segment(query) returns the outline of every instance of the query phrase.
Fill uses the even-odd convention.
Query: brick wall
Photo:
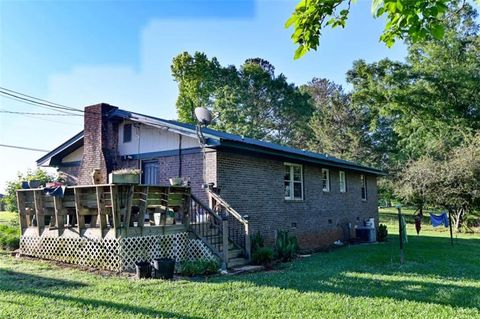
[[[107,104],[97,104],[85,108],[84,119],[84,151],[79,172],[78,180],[78,184],[92,184],[92,179],[91,175],[94,169],[101,169],[101,174],[100,183],[107,183],[108,176],[108,172],[111,171],[116,164],[117,152],[117,135],[118,126],[115,122],[107,120],[107,114],[117,108]]]
[[[303,165],[304,181],[304,200],[299,202],[288,201],[284,200],[284,162],[280,160],[243,155],[219,150],[217,154],[217,166],[218,186],[221,190],[221,196],[242,215],[249,214],[252,233],[261,232],[268,242],[272,243],[277,229],[287,229],[297,236],[301,248],[306,249],[323,248],[338,239],[344,240],[344,231],[342,227],[349,223],[360,226],[364,219],[374,217],[378,222],[376,176],[367,176],[368,201],[362,201],[360,190],[360,173],[346,171],[347,193],[340,193],[338,182],[338,169],[330,168],[331,191],[326,193],[322,191],[321,166]]]
[[[182,154],[181,156],[182,170],[182,177],[186,177],[190,180],[192,192],[195,195],[206,204],[208,204],[208,197],[202,186],[205,183],[216,182],[216,152],[212,150],[207,149],[205,158],[207,163],[206,167],[205,182],[203,179],[203,155],[200,149],[197,152],[188,154]],[[169,185],[169,179],[173,177],[177,177],[179,172],[179,155],[167,156],[148,159],[148,161],[158,161],[159,167],[159,181],[160,185]],[[119,157],[118,156],[115,169],[122,168],[138,168],[138,160],[124,160]]]

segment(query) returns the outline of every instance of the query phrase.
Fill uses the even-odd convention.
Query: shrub
[[[294,236],[289,236],[288,231],[284,230],[277,230],[277,233],[275,245],[275,251],[279,259],[284,262],[293,260],[296,254],[298,247],[297,238]]]
[[[213,260],[194,260],[190,261],[185,261],[181,263],[181,274],[187,276],[208,275],[217,273],[219,268],[218,262]]]
[[[274,257],[274,251],[272,248],[268,247],[259,247],[259,248],[255,250],[252,254],[252,260],[253,264],[258,265],[262,265],[267,267],[271,266],[271,265],[275,258]]]
[[[254,253],[260,248],[264,247],[264,240],[262,235],[258,232],[254,235],[251,235],[251,249],[252,255],[253,257],[253,253]]]
[[[380,224],[378,228],[377,237],[377,241],[379,242],[383,242],[387,240],[388,233],[387,226],[383,224]]]
[[[19,248],[20,238],[20,232],[18,228],[19,227],[15,227],[6,225],[0,225],[0,249],[10,250],[14,250]]]

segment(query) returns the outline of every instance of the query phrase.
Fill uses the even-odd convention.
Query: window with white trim
[[[327,169],[322,169],[322,190],[325,192],[329,192],[330,190],[330,177],[329,170]]]
[[[285,170],[284,177],[285,199],[288,200],[303,200],[303,169],[302,165],[296,164],[286,163],[284,164]]]
[[[361,196],[362,200],[366,201],[367,199],[367,185],[366,176],[363,174],[360,175],[361,183]]]
[[[346,179],[345,172],[343,171],[339,171],[339,190],[341,193],[345,193],[346,191]]]

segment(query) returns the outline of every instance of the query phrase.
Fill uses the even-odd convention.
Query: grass
[[[398,263],[398,241],[394,210],[382,210],[381,220],[387,223],[390,234],[388,243],[344,247],[329,253],[321,253],[286,264],[276,271],[234,276],[217,276],[198,281],[180,280],[170,282],[158,280],[135,280],[118,276],[95,274],[72,268],[63,268],[46,261],[16,259],[0,253],[0,317],[11,318],[250,318],[472,318],[480,318],[480,235],[458,234],[455,239],[455,247],[450,246],[448,231],[432,229],[425,224],[420,236],[414,235],[413,225],[408,224],[409,242],[406,246],[406,262],[403,266]]]
[[[0,224],[4,224],[9,225],[12,221],[16,221],[18,219],[18,215],[16,213],[4,211],[0,211]]]

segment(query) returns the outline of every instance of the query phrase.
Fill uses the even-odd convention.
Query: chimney
[[[85,107],[84,120],[84,150],[78,180],[79,185],[103,184],[108,183],[108,174],[113,168],[117,152],[118,125],[108,118],[109,113],[119,108],[104,103],[94,105]],[[93,176],[96,171],[95,180]]]

